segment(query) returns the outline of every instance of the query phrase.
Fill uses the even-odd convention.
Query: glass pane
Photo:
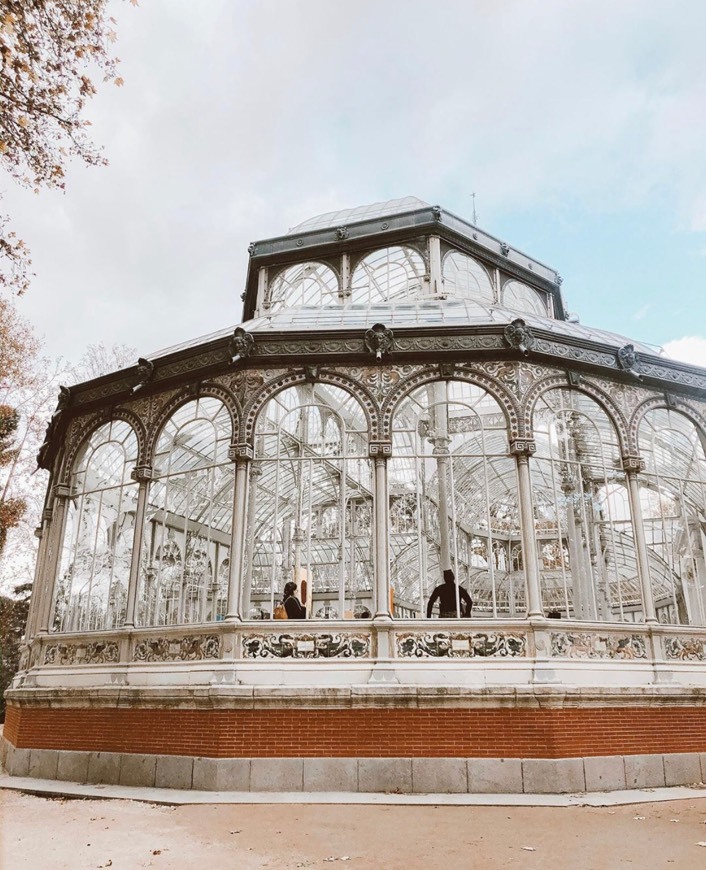
[[[214,621],[223,619],[226,612],[235,474],[234,464],[228,459],[228,449],[231,439],[231,423],[227,409],[218,399],[205,397],[181,406],[166,424],[158,442],[154,465],[154,478],[150,486],[143,533],[137,615],[138,623],[144,625],[165,625]]]
[[[481,387],[451,380],[417,388],[402,402],[393,422],[393,456],[389,463],[391,585],[395,617],[419,618],[426,615],[433,590],[442,583],[445,570],[452,569],[460,589],[452,602],[453,616],[462,615],[463,588],[473,599],[473,615],[485,617],[522,615],[525,610],[525,587],[522,566],[515,461],[509,454],[505,415],[496,401]],[[445,595],[432,608],[432,615],[450,615],[444,607]]]
[[[547,614],[557,618],[609,621],[642,621],[643,613],[628,495],[617,434],[605,411],[589,397],[579,392],[561,388],[548,391],[540,397],[534,415],[534,429],[537,451],[530,464],[543,605]]]
[[[658,621],[665,623],[691,625],[706,625],[706,460],[704,436],[689,419],[664,407],[647,412],[641,424],[639,434],[640,451],[646,463],[645,472],[639,475],[642,511],[649,554],[650,578]]]
[[[339,304],[338,278],[332,269],[320,263],[309,262],[289,267],[276,275],[272,280],[264,307],[272,312],[288,307],[303,306],[317,307]]]
[[[425,262],[418,252],[410,248],[390,247],[372,253],[359,263],[353,273],[351,284],[352,295],[351,299],[354,304],[366,303],[385,302],[397,299],[414,299],[428,294]]]
[[[72,496],[67,505],[66,520],[57,586],[54,629],[61,631],[101,630],[120,626],[124,619],[131,558],[138,485],[131,480],[131,472],[137,462],[137,439],[131,427],[123,421],[113,421],[102,426],[93,433],[79,455],[72,478]]]
[[[244,613],[251,618],[267,618],[273,615],[275,606],[282,601],[285,583],[295,582],[309,618],[349,618],[372,614],[372,476],[367,444],[367,422],[361,407],[350,394],[334,386],[319,384],[288,388],[271,399],[260,414],[256,430],[256,458],[251,471],[244,591]]]
[[[510,280],[503,285],[502,296],[502,306],[513,311],[547,317],[549,313],[548,299],[546,295],[518,281]]]
[[[475,259],[458,251],[447,253],[443,261],[443,279],[444,293],[449,296],[479,300],[492,304],[494,300],[494,292],[492,283],[489,275],[485,268]]]

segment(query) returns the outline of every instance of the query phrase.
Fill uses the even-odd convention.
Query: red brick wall
[[[677,752],[706,752],[706,710],[702,707],[643,707],[524,710],[500,709],[343,709],[185,710],[132,708],[50,708],[8,706],[4,736],[18,747],[229,757],[455,757],[541,757],[552,758],[600,755]]]

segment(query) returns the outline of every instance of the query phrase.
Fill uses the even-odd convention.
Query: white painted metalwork
[[[641,454],[646,466],[645,471],[639,475],[642,514],[649,553],[650,575],[657,618],[662,623],[690,625],[706,625],[706,470],[705,437],[687,417],[666,407],[648,411],[642,421],[639,434]]]

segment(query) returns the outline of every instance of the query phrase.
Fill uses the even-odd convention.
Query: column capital
[[[622,467],[626,473],[638,473],[644,470],[645,466],[645,462],[643,458],[636,454],[626,454],[621,457]]]
[[[71,485],[65,483],[55,484],[53,492],[55,498],[60,499],[67,499],[72,497],[72,489]]]
[[[236,462],[247,462],[253,459],[254,453],[252,445],[247,442],[240,442],[231,444],[228,451],[228,456],[231,461]]]
[[[510,454],[517,456],[532,456],[536,451],[536,445],[534,440],[530,438],[517,438],[510,441]]]
[[[137,482],[149,481],[153,479],[153,468],[149,465],[138,465],[131,471],[131,479]]]
[[[391,441],[371,441],[369,444],[369,457],[375,459],[386,459],[391,457],[392,453],[392,445]]]

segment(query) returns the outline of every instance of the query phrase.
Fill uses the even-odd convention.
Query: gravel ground
[[[0,794],[0,868],[48,870],[111,867],[120,870],[139,868],[233,868],[237,870],[293,868],[418,868],[572,868],[594,870],[624,867],[706,869],[706,798],[613,807],[505,807],[306,805],[191,805],[174,807],[119,800],[90,800],[40,797],[4,790]]]

